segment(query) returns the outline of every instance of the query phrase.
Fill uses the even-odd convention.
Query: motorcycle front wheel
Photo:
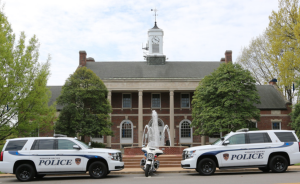
[[[148,165],[150,164],[146,165],[145,174],[146,177],[148,177],[150,172],[150,165]]]

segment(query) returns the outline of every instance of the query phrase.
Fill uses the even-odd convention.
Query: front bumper
[[[181,167],[185,169],[195,169],[196,167],[197,160],[195,160],[191,158],[192,159],[181,160]]]
[[[0,171],[4,173],[13,173],[13,165],[15,165],[10,162],[1,161],[0,164]]]
[[[109,171],[118,171],[124,169],[124,162],[116,161],[112,161],[108,163],[109,167]]]

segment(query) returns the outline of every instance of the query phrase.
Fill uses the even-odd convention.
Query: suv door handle
[[[271,146],[267,146],[269,147],[264,147],[267,148],[271,148]]]
[[[242,148],[240,149],[244,149],[248,150],[248,148]]]
[[[62,154],[57,154],[57,156],[60,156],[64,154]]]

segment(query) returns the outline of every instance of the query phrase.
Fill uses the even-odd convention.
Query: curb
[[[219,170],[218,168],[215,172],[215,173],[219,173],[236,172],[242,172],[240,173],[247,172],[262,172],[258,169],[254,169],[225,169]],[[183,170],[163,171],[158,171],[155,173],[189,173],[194,174],[199,173],[192,169],[185,169],[187,170]],[[112,171],[110,174],[120,175],[125,174],[144,174],[144,171],[140,170],[142,171]],[[67,175],[47,175],[50,176],[80,176],[90,175],[88,174],[71,174]],[[15,175],[13,174],[0,174],[0,178],[4,178],[15,177]],[[288,168],[287,171],[300,171],[300,168]]]

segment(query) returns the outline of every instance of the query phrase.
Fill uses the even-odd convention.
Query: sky
[[[66,79],[75,71],[79,64],[79,51],[84,49],[87,53],[87,57],[93,57],[96,62],[107,61],[111,62],[118,61],[144,61],[142,47],[147,41],[147,31],[154,26],[154,17],[151,9],[155,8],[158,10],[157,23],[158,27],[164,30],[164,53],[170,61],[220,61],[226,50],[232,50],[234,62],[240,53],[242,47],[248,46],[252,38],[261,35],[268,25],[272,10],[278,11],[278,0],[272,0],[162,0],[134,0],[50,0],[1,0],[1,5],[5,4],[4,11],[17,37],[24,31],[28,39],[36,35],[40,43],[40,53],[39,62],[46,62],[48,55],[51,56],[51,73],[47,85],[52,86],[64,85]]]

